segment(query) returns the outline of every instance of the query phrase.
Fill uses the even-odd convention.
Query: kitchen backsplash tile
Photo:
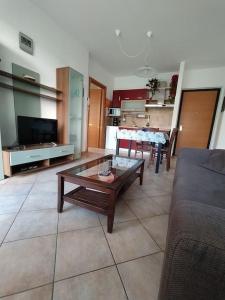
[[[150,127],[152,127],[164,129],[169,129],[171,126],[173,110],[170,108],[151,108],[145,113],[150,115]],[[137,118],[135,113],[133,116],[129,115],[125,116],[126,121],[124,121],[121,117],[121,126],[131,126],[136,125],[139,127],[145,127],[148,121],[148,119],[141,118]]]

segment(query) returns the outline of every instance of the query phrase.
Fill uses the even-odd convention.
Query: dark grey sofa
[[[207,161],[214,150],[184,149],[180,153],[178,159],[175,174],[167,239],[167,242],[158,300],[225,300],[225,175],[207,169],[202,166]]]

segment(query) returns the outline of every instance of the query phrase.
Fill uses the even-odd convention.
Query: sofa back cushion
[[[203,167],[217,173],[225,175],[225,150],[215,149],[217,150],[214,150],[210,151],[210,154],[207,161],[201,165]]]

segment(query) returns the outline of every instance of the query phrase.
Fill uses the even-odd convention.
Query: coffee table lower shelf
[[[101,214],[107,215],[108,210],[109,208],[109,204],[110,198],[109,194],[85,188],[86,187],[79,187],[75,189],[68,193],[63,196],[64,201],[68,202],[72,204],[75,204],[81,207],[88,208],[96,212],[103,213]]]

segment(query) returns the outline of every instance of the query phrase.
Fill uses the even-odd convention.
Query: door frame
[[[209,134],[209,137],[207,145],[207,149],[209,148],[211,140],[213,129],[215,121],[218,105],[219,100],[221,91],[221,88],[198,88],[196,89],[183,89],[181,93],[181,95],[179,107],[177,123],[178,133],[176,138],[175,141],[173,153],[174,154],[176,153],[176,149],[177,139],[179,132],[179,127],[181,114],[183,102],[184,94],[186,92],[190,92],[207,91],[217,91],[217,96],[214,110],[213,115],[212,122]]]
[[[89,77],[89,100],[90,98],[90,92],[91,84],[93,84],[101,88],[102,92],[101,104],[100,111],[99,137],[98,144],[98,148],[104,148],[105,146],[105,142],[106,126],[105,113],[106,101],[107,87],[95,79],[91,77]],[[89,121],[89,113],[90,105],[88,102],[88,108],[87,127],[87,151],[88,149],[88,131],[89,125],[88,127]]]

